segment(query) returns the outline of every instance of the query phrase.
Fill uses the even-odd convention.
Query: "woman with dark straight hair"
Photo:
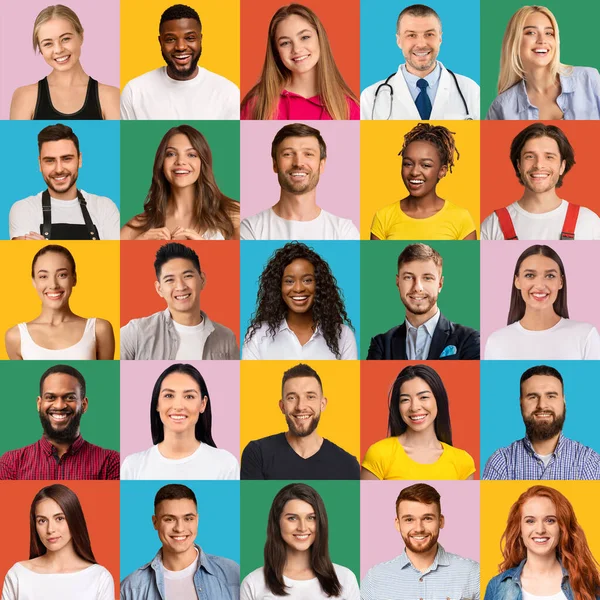
[[[489,335],[485,348],[485,359],[542,360],[565,360],[600,359],[600,336],[596,328],[591,324],[570,319],[567,302],[567,282],[565,269],[561,258],[554,249],[546,245],[533,245],[525,250],[518,258],[514,272],[507,326]]]
[[[91,546],[84,514],[77,495],[69,488],[59,483],[41,489],[33,499],[30,510],[30,553],[29,560],[16,563],[8,572],[4,581],[2,600],[72,600],[114,600],[114,581],[108,570],[97,564]]]
[[[127,456],[121,468],[121,479],[239,479],[239,465],[237,459],[227,450],[217,448],[211,434],[212,416],[209,392],[204,378],[193,365],[176,363],[164,370],[154,385],[150,407],[150,421],[153,446],[147,450]]]
[[[388,437],[372,445],[367,451],[362,466],[361,479],[473,479],[475,468],[473,458],[465,451],[453,447],[448,396],[439,374],[432,368],[426,365],[419,364],[405,367],[398,375],[389,393]]]
[[[354,573],[347,568],[332,563],[329,554],[327,513],[322,498],[314,488],[302,483],[293,483],[282,488],[274,498],[268,517],[267,537],[264,549],[264,566],[250,573],[242,582],[240,600],[261,600],[275,596],[282,596],[292,600],[336,598],[343,600],[359,600],[359,587]]]

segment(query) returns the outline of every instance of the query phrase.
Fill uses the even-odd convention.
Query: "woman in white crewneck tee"
[[[211,434],[212,416],[209,392],[204,378],[193,365],[177,363],[170,366],[161,374],[154,386],[150,408],[150,417],[153,446],[147,450],[126,456],[121,468],[121,479],[190,480],[206,480],[239,479],[239,464],[236,458],[226,450],[217,448]]]
[[[59,245],[52,244],[42,247],[35,255],[32,262],[31,274],[33,285],[42,303],[40,315],[28,322],[19,323],[6,332],[5,340],[7,353],[11,360],[110,360],[114,358],[115,343],[113,329],[109,321],[98,318],[85,318],[75,314],[70,307],[70,298],[77,281],[76,264],[71,252],[65,247]]]
[[[591,324],[570,319],[567,304],[567,281],[563,263],[557,252],[547,245],[533,245],[523,252],[516,263],[508,320],[508,326],[494,332],[489,336],[485,348],[484,359],[535,360],[563,360],[600,359],[600,336],[596,328]]]
[[[59,483],[42,488],[34,497],[30,510],[30,559],[18,562],[9,570],[4,580],[1,600],[114,600],[115,594],[113,577],[107,569],[97,564],[91,546],[84,515],[77,495],[69,488]]]

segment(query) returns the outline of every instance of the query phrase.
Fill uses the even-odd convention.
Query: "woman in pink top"
[[[268,42],[265,61],[259,81],[247,94],[241,105],[241,118],[261,120],[275,119],[298,120],[360,119],[358,99],[345,82],[335,63],[325,29],[316,14],[307,7],[297,4],[290,4],[279,9],[272,18],[269,28]]]

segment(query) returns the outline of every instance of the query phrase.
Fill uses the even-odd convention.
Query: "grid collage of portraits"
[[[550,0],[543,6],[464,0],[411,5],[391,0],[310,0],[283,6],[281,0],[239,0],[173,5],[171,0],[69,1],[68,6],[25,0],[0,12],[0,162],[10,167],[0,200],[0,245],[16,291],[5,297],[0,318],[0,373],[5,397],[19,399],[18,417],[11,404],[0,441],[0,506],[12,515],[4,529],[11,546],[0,554],[1,600],[263,600],[288,597],[292,600],[597,600],[600,596],[600,535],[594,499],[600,496],[600,408],[589,400],[600,355],[600,323],[594,302],[600,286],[593,272],[600,233],[600,194],[588,190],[596,165],[595,142],[600,133],[600,60],[593,35],[581,36],[581,13],[591,23],[600,20],[600,3]]]

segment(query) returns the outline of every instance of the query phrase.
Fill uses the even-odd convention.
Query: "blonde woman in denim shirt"
[[[597,563],[590,550],[584,533],[576,518],[572,505],[557,489],[539,485],[526,490],[511,507],[503,537],[503,561],[499,567],[500,573],[489,582],[484,600],[537,600],[541,598],[556,600],[597,600],[600,596],[600,576]]]

